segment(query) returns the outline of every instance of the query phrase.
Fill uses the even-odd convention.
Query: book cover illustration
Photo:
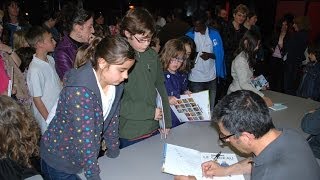
[[[270,86],[269,85],[269,84],[265,77],[262,75],[260,75],[251,80],[251,84],[258,90],[260,90],[264,87]]]
[[[209,96],[209,92],[207,89],[206,91],[202,91],[197,93],[193,93],[189,96],[190,95],[182,95],[181,94],[180,99],[177,100],[178,104],[176,105],[170,105],[171,108],[179,120],[180,122],[201,121],[208,121],[211,119],[210,106]]]
[[[184,175],[189,176],[187,175],[195,176],[199,180],[244,180],[244,175],[237,175],[221,177],[208,178],[202,177],[202,173],[201,164],[207,161],[213,160],[217,153],[208,153],[202,152],[189,148],[179,146],[171,144],[164,144],[164,160],[162,168],[162,172],[174,175]],[[238,162],[236,155],[232,153],[222,153],[217,160],[217,164],[218,163],[222,166],[228,166]]]

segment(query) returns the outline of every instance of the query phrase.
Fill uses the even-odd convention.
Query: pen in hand
[[[217,161],[221,154],[221,150],[219,153],[217,153],[213,159],[213,161]]]
[[[208,171],[213,167],[211,166],[215,166],[216,165],[212,165],[211,162],[208,161],[209,164],[208,164],[204,166],[202,164],[202,177],[208,177],[207,175],[207,171]],[[221,156],[221,151],[215,155],[212,161],[216,163],[217,163],[218,158]]]

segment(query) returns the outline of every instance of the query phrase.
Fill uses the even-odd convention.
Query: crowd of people
[[[104,155],[113,158],[118,156],[121,149],[160,133],[169,136],[170,129],[182,124],[170,108],[170,105],[176,105],[180,95],[209,90],[210,110],[213,114],[213,124],[218,124],[221,141],[227,142],[246,153],[253,153],[256,158],[249,158],[230,168],[222,168],[212,162],[205,163],[202,168],[206,176],[216,176],[248,173],[252,172],[252,179],[261,179],[274,172],[273,179],[290,179],[284,173],[272,168],[273,164],[260,167],[255,165],[263,162],[265,156],[271,156],[270,151],[280,147],[280,153],[284,153],[282,143],[286,143],[292,150],[297,149],[305,154],[304,158],[298,161],[309,167],[309,179],[318,179],[320,170],[311,151],[319,158],[319,144],[318,131],[307,130],[308,123],[305,119],[303,126],[312,136],[309,141],[312,151],[303,138],[291,130],[279,130],[274,127],[267,108],[273,105],[272,100],[264,95],[263,90],[268,89],[320,101],[320,67],[317,60],[320,56],[320,45],[315,42],[307,42],[309,26],[307,17],[296,17],[286,16],[281,19],[269,41],[262,41],[260,29],[256,24],[258,18],[256,13],[245,5],[241,4],[235,8],[229,21],[225,9],[218,9],[216,18],[209,12],[194,12],[190,21],[186,21],[182,9],[176,8],[166,19],[158,12],[153,13],[142,7],[130,8],[122,18],[115,18],[113,25],[105,25],[103,12],[92,12],[67,1],[59,12],[45,13],[40,24],[31,25],[21,16],[19,4],[17,0],[8,0],[0,12],[1,23],[0,29],[0,127],[2,136],[0,162],[2,179],[22,179],[40,174],[45,180],[64,179],[79,179],[77,174],[84,172],[87,179],[100,179],[99,172],[98,157]],[[270,83],[261,90],[256,89],[250,81],[259,74],[264,75]],[[298,169],[291,161],[275,158],[267,161],[271,163],[282,162],[276,166],[289,166],[284,172]],[[163,108],[156,107],[157,94],[161,96]],[[312,119],[320,117],[316,110],[311,112]],[[159,122],[164,117],[166,127],[160,128]],[[176,179],[193,179],[193,177],[176,176]],[[296,178],[301,177],[292,173],[290,177]],[[290,154],[296,157],[297,150]],[[301,171],[294,172],[301,175]],[[270,168],[270,172],[264,170]]]

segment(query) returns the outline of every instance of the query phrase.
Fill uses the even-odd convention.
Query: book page
[[[199,151],[188,148],[183,147],[170,144],[165,144],[164,151],[164,162],[162,168],[162,172],[168,173],[174,175],[192,175],[198,177],[202,177],[200,152]]]
[[[207,161],[213,160],[217,153],[205,153],[189,148],[179,146],[170,144],[164,144],[164,160],[162,168],[162,172],[174,175],[182,175],[189,176],[187,175],[195,176],[199,180],[244,180],[244,175],[235,175],[231,176],[221,177],[208,178],[202,177],[202,173],[201,164]],[[221,166],[228,166],[238,162],[236,155],[232,153],[221,153],[217,161]]]
[[[210,121],[211,117],[210,108],[209,91],[207,89],[206,91],[202,91],[197,93],[192,93],[191,96],[187,95],[182,95],[181,94],[180,99],[177,100],[178,104],[176,105],[170,105],[171,108],[179,120],[181,122],[202,121]]]

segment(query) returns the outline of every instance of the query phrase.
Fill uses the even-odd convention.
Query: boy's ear
[[[39,42],[36,42],[34,46],[35,48],[42,47],[43,44],[42,41],[37,41]]]
[[[125,30],[124,31],[124,35],[128,38],[132,37],[131,36],[131,33],[129,31]]]

